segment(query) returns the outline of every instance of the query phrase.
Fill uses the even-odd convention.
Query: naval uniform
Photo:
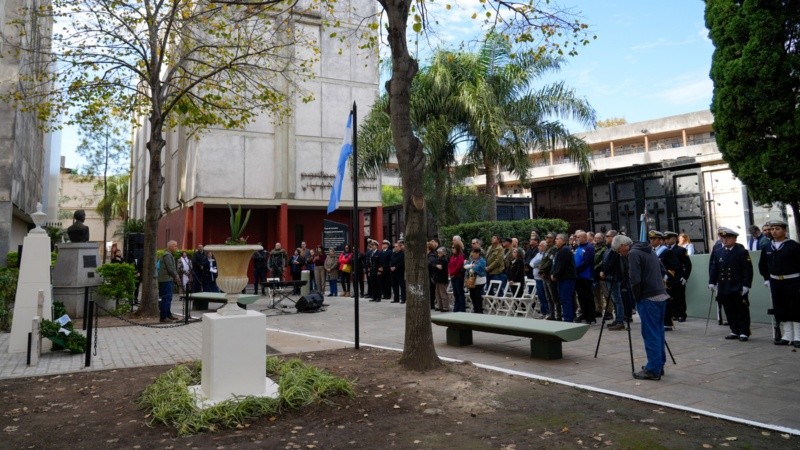
[[[676,284],[680,284],[679,282],[681,270],[677,256],[666,245],[662,245],[653,249],[655,253],[658,257],[666,271],[666,287],[669,297],[665,302],[664,326],[671,330],[674,325],[673,321],[674,311],[674,298],[675,294],[673,290]]]
[[[670,288],[670,293],[673,300],[673,317],[683,322],[687,318],[686,307],[686,289],[685,284],[691,274],[692,264],[686,249],[676,244],[670,247],[670,251],[675,255],[679,265],[678,272],[675,277],[675,281]]]
[[[753,269],[749,251],[741,244],[736,243],[731,247],[720,246],[712,252],[709,265],[709,284],[717,285],[717,299],[723,306],[731,331],[731,335],[750,337],[750,316],[748,295],[742,295],[743,287],[752,288]]]
[[[792,322],[796,323],[795,327],[800,331],[800,243],[790,239],[786,239],[777,245],[774,241],[762,249],[762,254],[759,263],[759,272],[769,284],[771,295],[775,320],[782,324]],[[798,333],[794,333],[793,341],[800,340]],[[784,335],[788,334],[784,330]]]

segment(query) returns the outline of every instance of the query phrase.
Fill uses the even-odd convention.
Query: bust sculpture
[[[85,214],[84,210],[80,209],[75,211],[73,216],[74,222],[66,231],[71,242],[76,243],[89,241],[89,228],[84,224],[85,218]]]

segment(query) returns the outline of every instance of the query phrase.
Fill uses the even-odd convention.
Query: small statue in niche
[[[67,230],[67,232],[70,242],[76,243],[81,242],[89,242],[89,227],[84,224],[85,218],[85,211],[81,209],[75,211],[73,216],[74,222]]]

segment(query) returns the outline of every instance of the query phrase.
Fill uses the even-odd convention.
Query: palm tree
[[[117,175],[111,175],[97,182],[95,189],[104,189],[104,195],[98,203],[96,210],[103,218],[104,232],[103,236],[104,242],[107,240],[108,224],[114,219],[119,219],[126,223],[128,216],[128,190],[130,174],[128,173]],[[103,257],[105,261],[105,246],[104,244]]]
[[[426,159],[426,178],[432,179],[434,184],[433,215],[437,229],[445,224],[446,201],[452,168],[455,163],[456,141],[457,133],[453,133],[463,122],[464,115],[454,91],[456,86],[445,64],[436,62],[448,53],[440,51],[436,53],[430,66],[420,70],[412,82],[411,95],[411,119],[415,132],[422,142]],[[359,160],[361,164],[360,171],[372,176],[388,163],[394,152],[387,107],[388,99],[385,94],[373,106],[359,131]]]
[[[450,68],[457,80],[459,101],[467,116],[463,132],[469,144],[464,161],[484,167],[486,176],[486,194],[489,205],[489,220],[496,220],[496,175],[498,170],[506,170],[516,175],[524,183],[532,166],[530,152],[547,152],[564,147],[568,158],[577,164],[585,179],[590,171],[589,148],[585,142],[571,135],[568,129],[555,118],[570,118],[584,125],[593,127],[596,121],[595,112],[585,99],[578,98],[573,90],[561,83],[549,84],[534,90],[534,82],[546,73],[560,68],[561,60],[544,55],[513,56],[511,44],[501,35],[489,34],[478,53],[457,53],[451,59]]]

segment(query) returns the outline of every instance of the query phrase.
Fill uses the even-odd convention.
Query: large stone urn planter
[[[249,281],[247,270],[251,259],[254,252],[264,248],[259,245],[207,245],[204,249],[208,252],[212,252],[216,258],[218,270],[217,284],[222,291],[226,293],[227,303],[216,311],[222,315],[245,315],[246,311],[237,305],[238,294],[245,288]]]

